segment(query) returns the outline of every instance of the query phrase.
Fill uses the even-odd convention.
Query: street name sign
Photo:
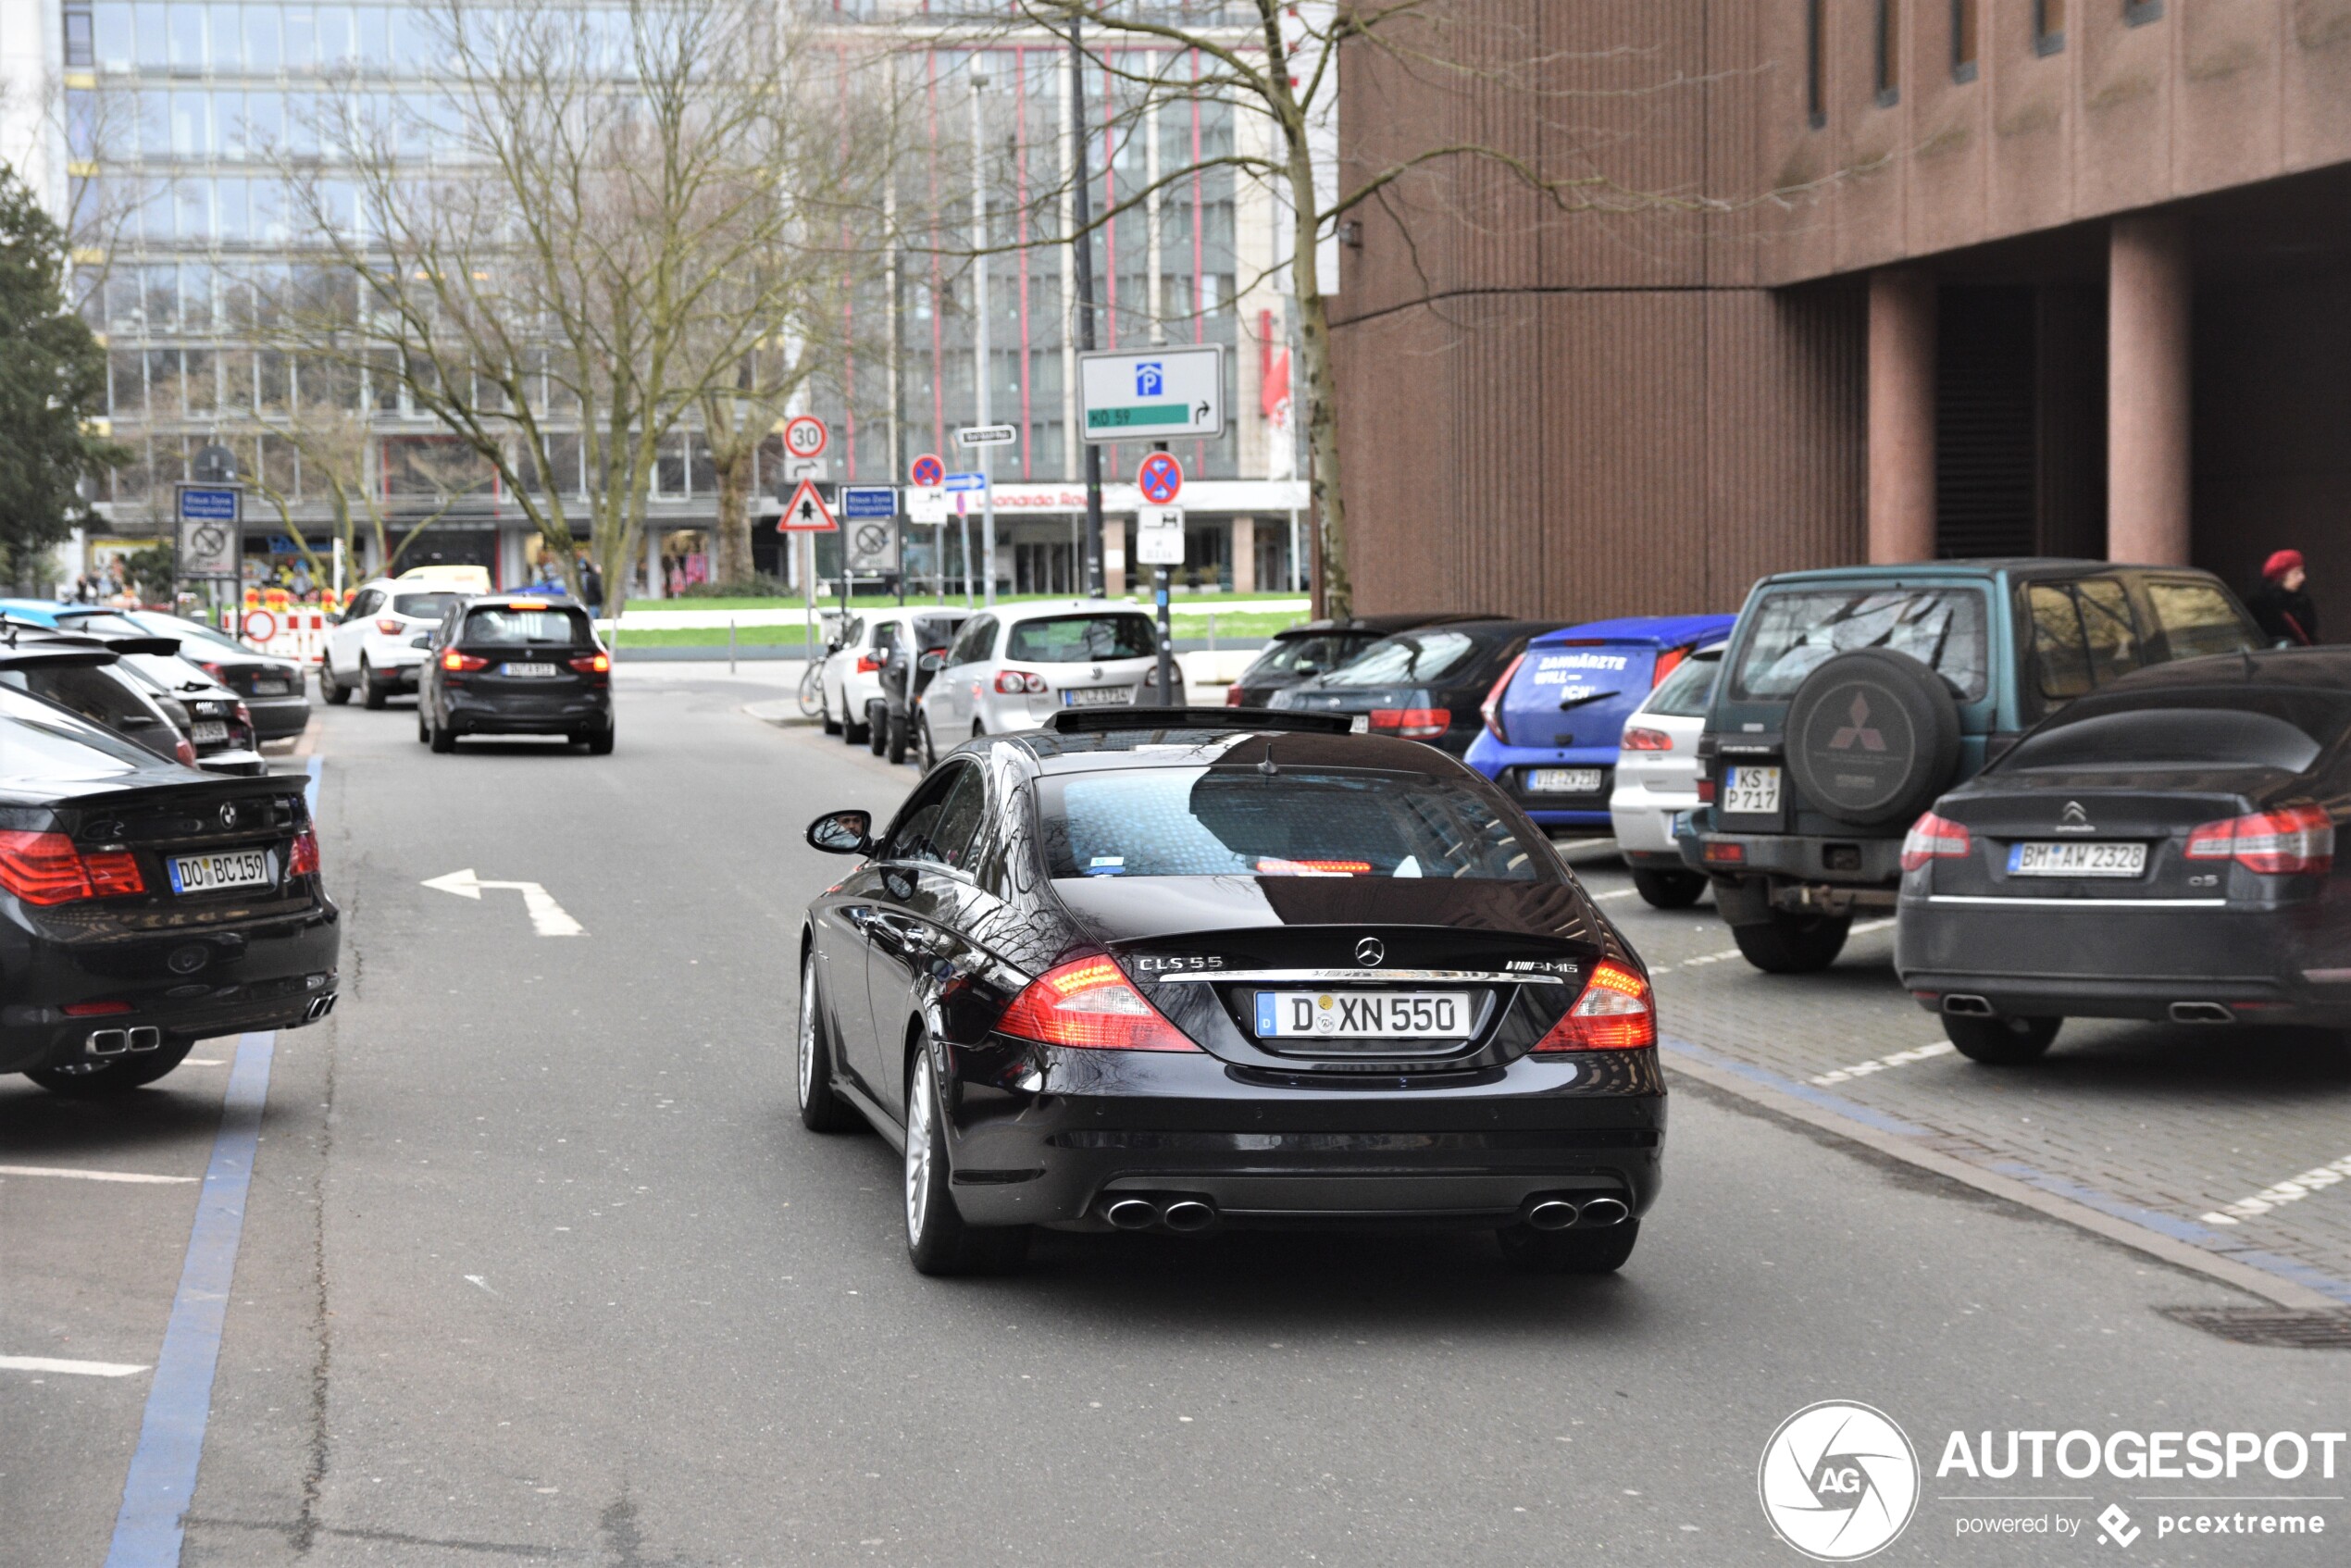
[[[1185,558],[1184,510],[1178,506],[1140,506],[1137,512],[1137,562],[1146,566],[1180,566]]]
[[[1083,432],[1087,442],[1220,437],[1225,428],[1224,345],[1203,344],[1085,353],[1078,356]]]
[[[960,429],[955,436],[958,445],[964,448],[972,448],[1011,443],[1017,440],[1017,429],[1009,425],[989,425]]]
[[[838,524],[815,484],[803,479],[785,505],[783,513],[777,525],[777,532],[816,532],[838,531]]]
[[[840,516],[847,520],[879,519],[887,520],[896,517],[898,509],[898,492],[894,487],[844,486],[840,492]]]
[[[235,485],[211,486],[182,483],[176,488],[176,574],[182,579],[235,579],[242,571],[241,492]]]

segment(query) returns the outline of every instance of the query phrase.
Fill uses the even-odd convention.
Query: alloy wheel
[[[813,954],[803,963],[796,1055],[796,1075],[798,1104],[804,1109],[809,1103],[814,1082],[816,1021],[815,961]]]
[[[925,1233],[930,1188],[934,1105],[931,1077],[926,1063],[918,1058],[914,1067],[908,1102],[905,1167],[907,1227],[910,1243],[919,1244]]]

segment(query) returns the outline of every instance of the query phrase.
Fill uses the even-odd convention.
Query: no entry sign
[[[1183,472],[1176,457],[1164,453],[1151,453],[1142,460],[1138,472],[1137,483],[1145,499],[1156,505],[1166,506],[1176,502],[1183,485]]]

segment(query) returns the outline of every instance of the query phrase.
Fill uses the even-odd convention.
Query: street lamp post
[[[973,217],[974,220],[976,424],[982,427],[991,424],[988,206],[986,188],[982,98],[989,80],[975,60],[971,79],[971,108],[973,148]],[[997,603],[994,572],[996,541],[992,488],[992,445],[984,444],[976,448],[982,478],[982,574],[984,604],[991,607]]]
[[[1085,59],[1079,17],[1073,12],[1069,31],[1073,141],[1075,152],[1075,273],[1077,327],[1081,352],[1096,349],[1090,225],[1090,182],[1088,133],[1084,88]],[[1102,504],[1101,447],[1090,441],[1084,441],[1087,505],[1087,592],[1097,598],[1104,592],[1103,556],[1104,520]]]

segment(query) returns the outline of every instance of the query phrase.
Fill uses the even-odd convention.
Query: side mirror
[[[838,854],[867,854],[875,847],[869,835],[872,823],[871,814],[862,810],[848,810],[828,814],[815,820],[806,830],[806,841],[820,852]]]
[[[926,652],[920,657],[917,663],[917,669],[923,673],[934,675],[945,666],[946,660],[944,654],[937,652]]]

